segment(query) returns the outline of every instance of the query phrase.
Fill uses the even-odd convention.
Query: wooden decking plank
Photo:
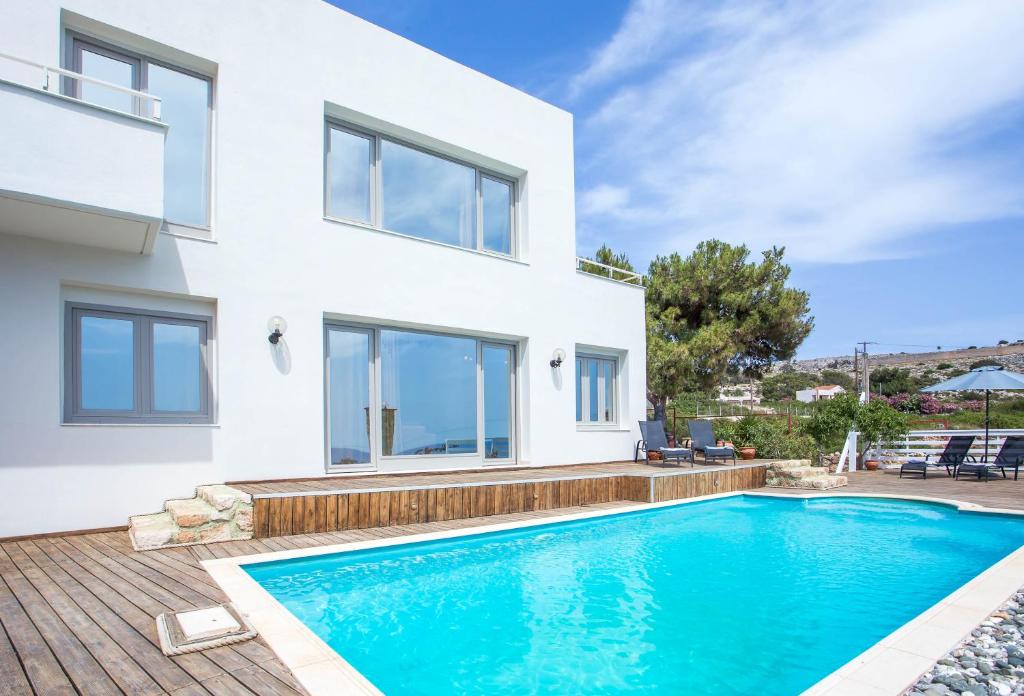
[[[18,546],[19,553],[11,553],[11,557],[29,582],[107,674],[120,690],[128,694],[156,694],[164,691],[150,676],[83,608],[80,604],[47,573],[61,570],[31,542],[21,542]]]
[[[54,547],[50,557],[56,557],[58,553],[65,552],[66,561],[60,563],[68,572],[97,596],[114,612],[132,626],[154,646],[159,646],[154,621],[155,616],[170,609],[143,592],[122,580],[119,576],[110,573],[103,567],[81,554],[64,539],[50,540]],[[198,682],[225,672],[201,653],[191,653],[170,658],[171,662],[181,668]]]
[[[120,597],[120,603],[113,598],[114,592],[81,568],[76,568],[74,563],[54,545],[41,544],[39,549],[41,553],[47,553],[56,565],[44,571],[65,591],[71,596],[86,613],[131,656],[162,689],[169,691],[180,689],[196,683],[195,679],[171,660],[167,659],[156,645],[151,619],[133,605],[126,607],[127,601]],[[128,613],[137,612],[135,626],[113,608],[110,603]]]
[[[27,677],[26,670],[18,656],[17,651],[7,635],[0,615],[0,696],[14,696],[31,695],[33,691]]]
[[[77,690],[85,693],[102,695],[107,694],[118,694],[120,691],[89,651],[80,641],[24,576],[18,577],[11,574],[6,578],[7,586],[21,605],[50,648]]]
[[[76,693],[70,680],[31,616],[26,613],[24,609],[7,584],[7,577],[13,578],[14,573],[8,573],[0,582],[0,622],[9,637],[13,646],[24,669],[26,677],[37,694],[53,694],[62,696]]]
[[[231,672],[231,676],[238,680],[255,693],[277,696],[300,696],[303,692],[297,690],[286,684],[259,666],[255,665],[250,667]]]
[[[86,535],[83,539],[101,553],[157,584],[197,607],[207,606],[212,603],[223,601],[223,594],[218,591],[207,589],[201,586],[194,586],[189,577],[162,567],[153,568],[154,562],[143,554],[134,552],[130,555],[120,552],[94,537]]]

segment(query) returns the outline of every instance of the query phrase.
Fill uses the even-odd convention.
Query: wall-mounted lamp
[[[551,359],[549,363],[550,367],[555,368],[559,368],[563,362],[565,358],[565,352],[561,349],[554,349],[552,361]]]
[[[268,339],[270,343],[276,345],[287,330],[287,323],[284,318],[277,316],[273,316],[268,320],[267,327],[270,332]]]

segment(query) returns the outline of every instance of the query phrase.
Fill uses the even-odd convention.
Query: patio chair
[[[687,459],[694,466],[693,450],[688,448],[674,447],[669,448],[663,422],[657,420],[653,421],[638,421],[642,436],[642,440],[637,443],[637,459],[640,447],[647,453],[654,451],[659,452],[666,463],[673,460],[679,463]]]
[[[948,476],[954,476],[957,470],[969,456],[968,453],[973,443],[975,436],[958,435],[950,437],[943,452],[938,457],[934,463],[930,461],[931,454],[927,455],[924,460],[909,460],[900,467],[900,479],[905,473],[910,474],[920,473],[925,480],[927,476],[929,466],[945,466]]]
[[[1024,436],[1007,436],[1000,450],[991,463],[987,462],[963,464],[957,469],[957,479],[960,473],[974,474],[980,479],[988,480],[992,473],[999,469],[1003,478],[1007,478],[1006,469],[1012,469],[1014,473],[1014,480],[1018,480],[1019,474],[1019,469],[1024,461]]]
[[[725,461],[731,459],[733,464],[736,465],[736,457],[734,448],[729,446],[719,446],[715,437],[712,422],[708,420],[688,420],[688,425],[693,451],[702,453],[706,462],[718,459]]]

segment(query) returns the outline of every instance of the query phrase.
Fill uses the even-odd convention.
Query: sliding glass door
[[[448,334],[327,324],[325,332],[328,463],[332,469],[401,469],[467,467],[478,464],[506,462],[515,460],[515,346]]]

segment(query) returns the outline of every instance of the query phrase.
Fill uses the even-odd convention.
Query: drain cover
[[[161,614],[156,619],[158,633],[163,652],[168,655],[182,654],[226,645],[255,637],[256,633],[248,621],[239,614],[230,603],[206,608]]]

